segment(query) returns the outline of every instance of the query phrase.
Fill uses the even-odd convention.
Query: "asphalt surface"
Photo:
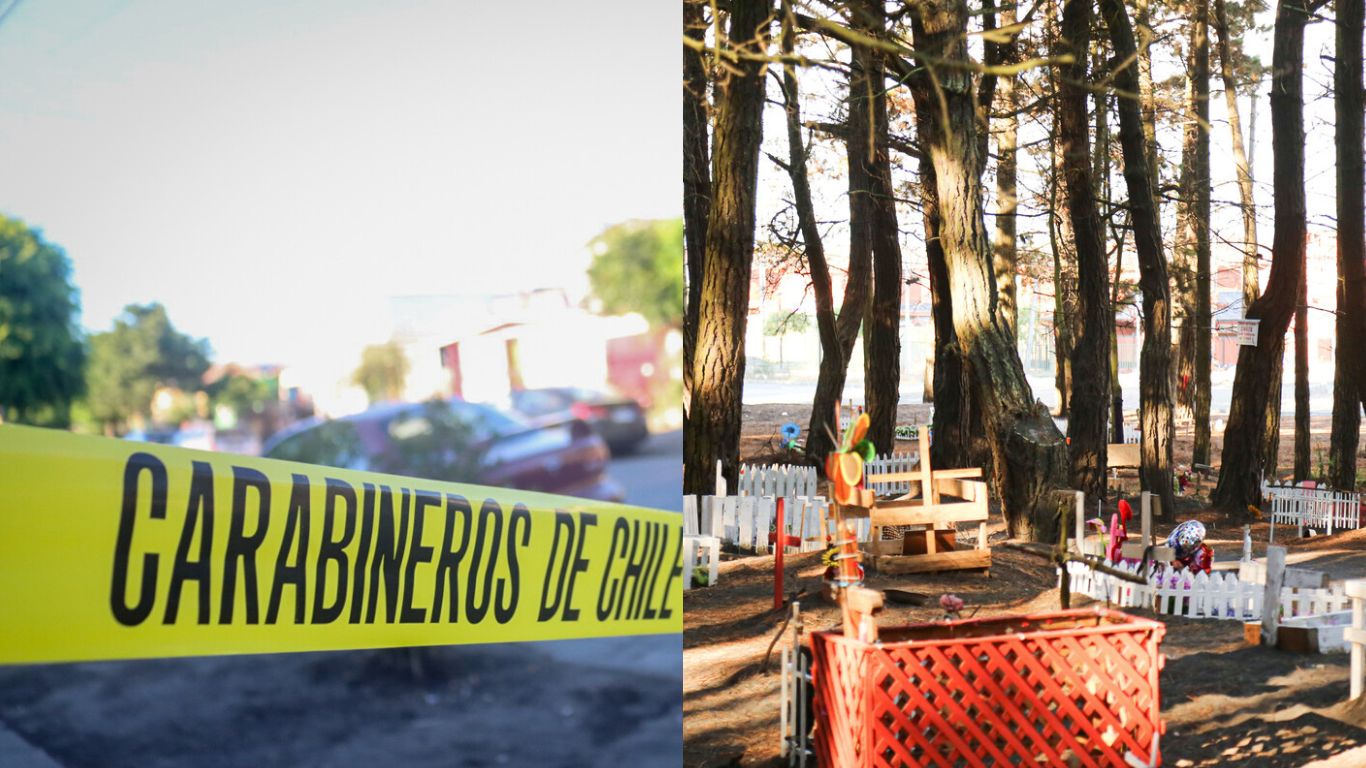
[[[286,654],[0,667],[0,765],[42,768],[93,766],[452,766],[678,766],[682,755],[681,634],[429,649]],[[614,459],[611,474],[627,488],[627,503],[677,511],[681,506],[681,433],[674,432],[653,436],[637,453]]]

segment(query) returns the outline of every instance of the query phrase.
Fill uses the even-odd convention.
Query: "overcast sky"
[[[220,360],[288,363],[344,354],[388,334],[388,296],[509,290],[582,281],[587,241],[610,222],[680,215],[678,5],[634,0],[576,2],[260,1],[21,0],[0,26],[0,211],[21,218],[68,251],[82,295],[85,327],[102,331],[128,302],[162,301],[181,330],[210,339]]]

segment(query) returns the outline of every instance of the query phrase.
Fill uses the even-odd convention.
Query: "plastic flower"
[[[961,611],[964,606],[964,602],[960,597],[950,594],[942,594],[939,601],[941,607],[949,614],[956,614]]]
[[[784,439],[789,441],[796,440],[800,435],[801,431],[799,426],[793,422],[788,422],[780,427],[780,434]]]

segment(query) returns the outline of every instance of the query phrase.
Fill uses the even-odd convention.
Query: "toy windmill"
[[[869,416],[864,412],[849,425],[837,450],[826,457],[826,474],[830,481],[834,532],[826,558],[829,568],[826,581],[831,596],[841,607],[844,635],[873,643],[877,638],[877,630],[871,614],[883,605],[882,593],[863,587],[863,570],[853,519],[870,517],[870,509],[877,503],[875,494],[863,486],[864,461],[875,457],[874,447],[865,437],[870,421]]]

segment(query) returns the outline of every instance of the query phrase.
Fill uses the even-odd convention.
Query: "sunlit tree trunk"
[[[1140,360],[1141,475],[1143,488],[1160,496],[1163,518],[1171,519],[1174,513],[1174,497],[1172,479],[1173,424],[1172,420],[1171,315],[1168,271],[1162,248],[1161,230],[1151,167],[1154,157],[1145,141],[1141,105],[1129,98],[1119,98],[1118,105],[1125,177],[1139,266],[1143,308],[1144,338]],[[1139,93],[1138,67],[1131,63],[1138,60],[1136,40],[1123,0],[1102,0],[1101,6],[1117,62],[1128,63],[1114,74],[1114,84],[1121,93]]]
[[[1013,335],[1017,335],[1018,305],[1016,282],[1018,267],[1017,239],[1018,177],[1017,149],[1020,101],[1020,86],[1015,75],[1003,75],[998,78],[996,101],[1004,112],[996,138],[996,210],[994,218],[995,229],[992,244],[993,266],[998,294],[999,310]],[[998,63],[1014,63],[1019,59],[1018,44],[1014,41],[996,46]],[[1017,9],[1012,5],[1000,11],[1000,26],[1007,28],[1017,23]]]
[[[683,339],[684,343],[684,418],[688,416],[693,371],[692,366],[702,282],[710,192],[710,178],[707,127],[707,75],[701,52],[684,45],[683,120],[683,197],[685,252],[688,283]],[[701,42],[705,38],[706,24],[704,14],[705,0],[683,0],[684,35]]]
[[[1224,439],[1220,478],[1211,498],[1213,504],[1230,512],[1243,512],[1247,506],[1259,504],[1267,410],[1276,391],[1269,388],[1274,365],[1283,356],[1286,333],[1298,299],[1306,238],[1302,69],[1304,29],[1309,15],[1301,0],[1283,0],[1277,8],[1273,49],[1272,123],[1274,167],[1273,194],[1275,208],[1271,271],[1265,293],[1248,309],[1248,316],[1260,320],[1258,345],[1241,347],[1232,393],[1231,408]]]
[[[1350,490],[1356,487],[1356,458],[1359,442],[1361,406],[1366,393],[1366,369],[1366,267],[1366,245],[1363,241],[1363,213],[1366,209],[1363,188],[1366,182],[1363,170],[1363,0],[1336,0],[1336,51],[1334,73],[1337,173],[1337,252],[1338,272],[1334,398],[1330,453],[1330,484],[1339,489]]]
[[[1218,52],[1238,184],[1240,205],[1244,225],[1243,250],[1243,300],[1245,309],[1255,301],[1260,292],[1258,269],[1257,236],[1257,226],[1253,183],[1247,156],[1244,147],[1237,93],[1237,84],[1225,4],[1225,0],[1212,0],[1216,32],[1218,36]]]
[[[684,433],[684,493],[708,493],[714,486],[714,473],[719,460],[728,483],[734,488],[737,481],[742,394],[745,363],[744,346],[755,229],[756,186],[764,101],[763,65],[760,61],[742,60],[731,64],[736,70],[719,83],[712,157],[712,195],[707,232],[693,367],[691,411]],[[772,3],[767,0],[732,0],[728,44],[763,55],[766,51]]]
[[[950,63],[967,64],[967,9],[965,4],[918,4],[912,8],[912,22],[916,48],[951,66],[929,66],[919,71],[912,93],[928,115],[929,151],[934,167],[940,214],[940,235],[953,302],[953,323],[980,417],[993,451],[992,485],[1001,502],[1010,535],[1054,542],[1058,527],[1057,489],[1065,487],[1067,461],[1064,441],[1046,410],[1035,402],[1011,335],[997,310],[990,248],[983,213],[978,149],[972,76]]]

